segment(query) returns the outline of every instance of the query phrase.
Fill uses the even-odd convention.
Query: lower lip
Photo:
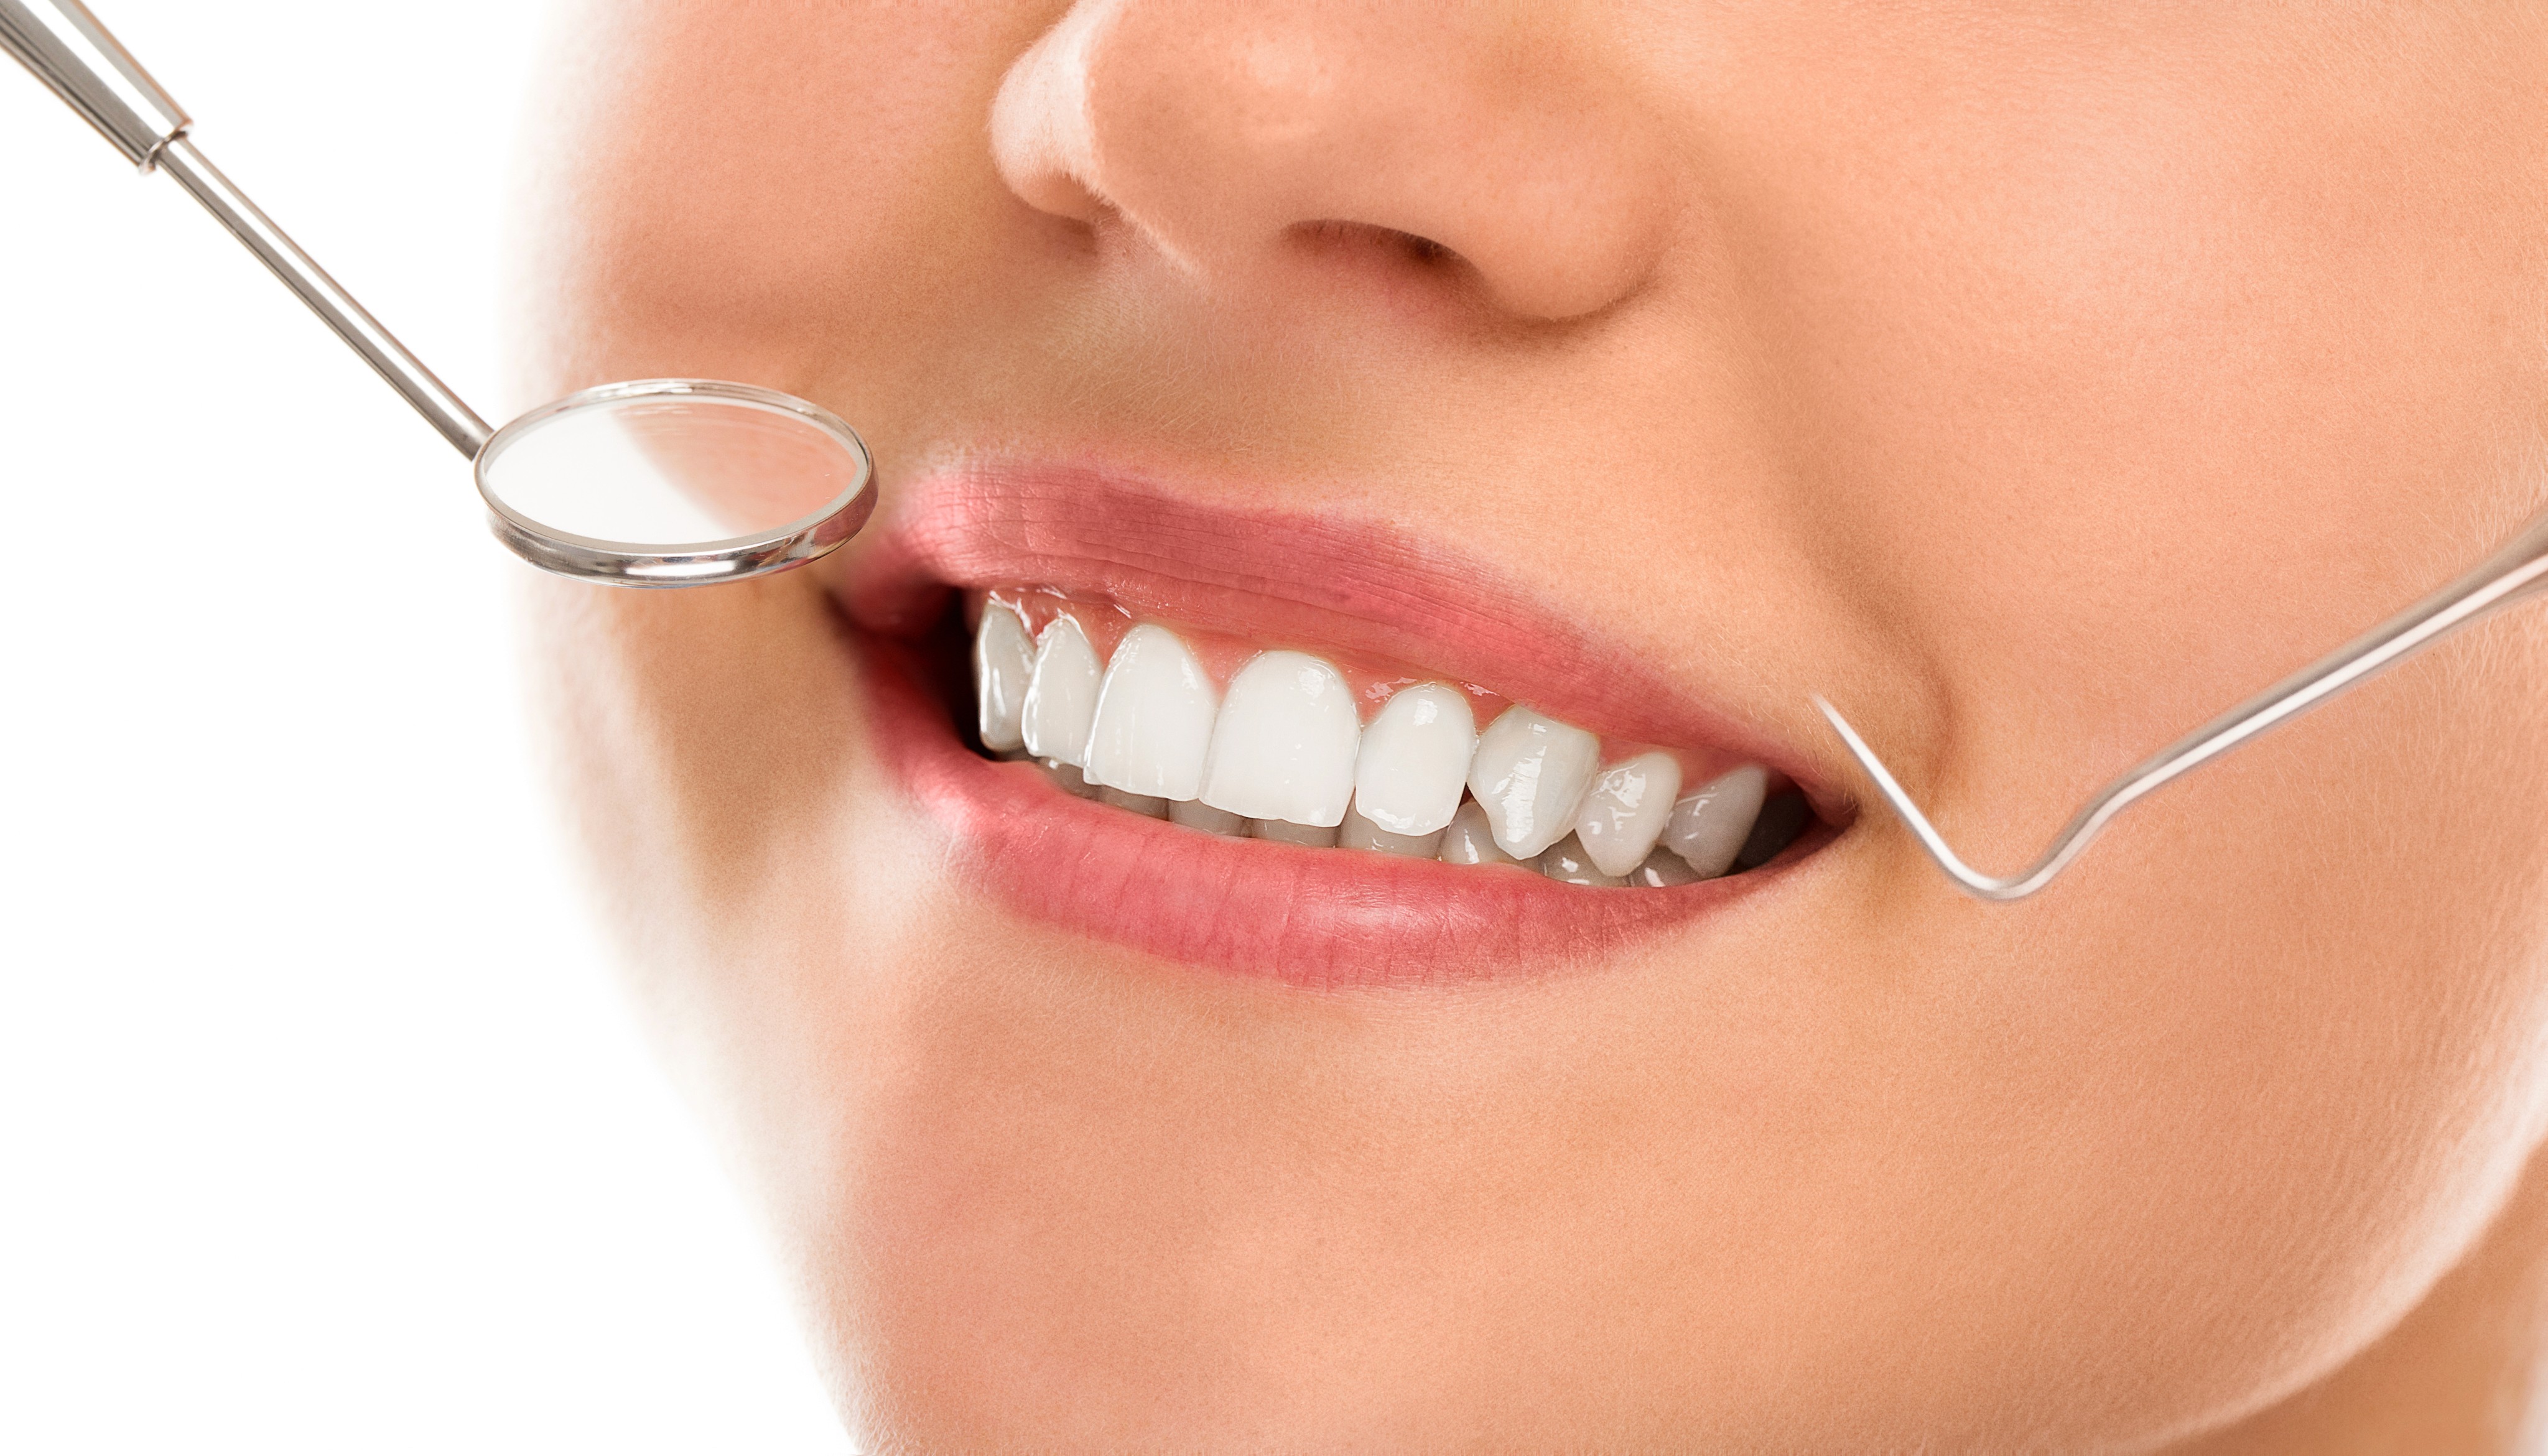
[[[1673,888],[1607,889],[1563,884],[1514,867],[1464,866],[1356,851],[1315,849],[1213,835],[1069,795],[1029,763],[985,760],[960,742],[910,647],[853,629],[881,759],[905,790],[956,842],[955,867],[1020,915],[1179,962],[1313,987],[1446,985],[1579,969],[1636,941],[1652,939],[1784,884],[1793,865],[1832,836],[1819,824],[1769,865],[1741,874]]]

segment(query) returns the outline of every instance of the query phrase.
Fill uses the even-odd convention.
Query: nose
[[[1636,290],[1654,267],[1674,213],[1660,131],[1595,57],[1569,44],[1566,4],[1543,0],[1080,0],[1010,68],[996,99],[991,127],[996,161],[1009,186],[1033,207],[1099,228],[1126,227],[1185,270],[1227,288],[1272,283],[1282,267],[1339,252],[1315,245],[1341,235],[1391,239],[1421,263],[1463,260],[1496,308],[1530,318],[1565,319],[1595,313]]]

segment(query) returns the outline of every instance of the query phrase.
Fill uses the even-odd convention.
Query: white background
[[[16,65],[0,61],[0,1450],[13,1452],[842,1451],[749,1215],[641,1048],[587,915],[529,746],[510,610],[517,568],[485,533],[464,463],[166,178],[142,178]],[[407,5],[101,0],[94,7],[195,117],[203,149],[482,411],[500,410],[496,271],[503,184],[540,16],[518,0]]]

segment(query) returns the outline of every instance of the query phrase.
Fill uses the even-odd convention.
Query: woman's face
[[[857,423],[877,456],[883,500],[862,539],[813,570],[702,592],[538,592],[569,781],[670,1057],[722,1114],[798,1275],[845,1411],[872,1439],[935,1446],[2075,1447],[2163,1441],[2273,1403],[2378,1336],[2466,1249],[2529,1154],[2548,1077],[2548,612],[2509,612],[2138,807],[2047,893],[2006,907],[1959,896],[1872,801],[1809,698],[1836,700],[1978,864],[2016,866],[2115,772],[2448,578],[2548,501],[2548,15],[2526,5],[1390,3],[1374,0],[766,5],[617,0],[572,20],[531,176],[522,361],[529,396],[663,374],[734,378],[800,393]],[[1369,721],[1388,682],[1435,679],[1596,735],[1604,760],[1661,749],[1688,783],[1748,762],[1800,788],[1816,820],[1768,865],[1690,886],[1587,888],[1504,868],[1227,837],[1085,798],[978,750],[963,634],[988,595],[1115,633],[1153,621],[1191,645],[1211,695],[1258,649],[1333,663]]]

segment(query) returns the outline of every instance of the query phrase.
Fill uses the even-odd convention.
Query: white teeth
[[[1626,882],[1633,886],[1664,888],[1695,882],[1701,877],[1681,858],[1668,850],[1658,849],[1626,876]]]
[[[1015,611],[992,602],[984,607],[973,649],[979,735],[986,749],[996,752],[1017,751],[1025,746],[1021,726],[1025,695],[1033,673],[1035,646]]]
[[[1462,803],[1444,832],[1437,858],[1443,863],[1455,864],[1488,864],[1516,863],[1495,841],[1489,819],[1483,807],[1474,800]]]
[[[1130,629],[1116,649],[1097,696],[1087,740],[1086,769],[1090,781],[1141,795],[1174,800],[1192,800],[1200,793],[1205,760],[1213,738],[1218,693],[1184,641],[1161,626],[1142,624]]]
[[[1205,803],[1255,819],[1333,829],[1341,821],[1352,790],[1359,727],[1357,707],[1341,675],[1325,661],[1299,652],[1277,651],[1257,655],[1231,681],[1213,731],[1200,796]]]
[[[1470,772],[1469,786],[1486,813],[1498,845],[1516,859],[1533,859],[1574,830],[1574,813],[1598,765],[1599,742],[1595,736],[1515,704],[1498,717],[1481,735]]]
[[[1443,838],[1443,831],[1438,829],[1421,835],[1404,835],[1391,832],[1364,815],[1358,806],[1347,811],[1335,835],[1338,848],[1365,850],[1423,859],[1435,859]]]
[[[1538,857],[1536,864],[1539,872],[1550,879],[1578,885],[1608,887],[1622,886],[1626,882],[1622,877],[1602,872],[1587,853],[1581,841],[1571,835]]]
[[[1177,824],[1216,834],[1232,837],[1242,837],[1246,834],[1247,820],[1242,816],[1202,803],[1198,800],[1173,800],[1168,803],[1168,818]]]
[[[1363,732],[1355,773],[1355,810],[1381,831],[1405,837],[1429,835],[1444,829],[1457,810],[1478,739],[1471,707],[1465,694],[1443,683],[1425,683],[1397,691]]]
[[[1073,618],[1062,614],[1046,625],[1040,639],[1030,682],[1022,705],[1022,739],[1034,754],[1077,767],[1085,763],[1088,733],[1101,683],[1101,665],[1086,635]]]
[[[1160,797],[1136,794],[1111,786],[1099,786],[1094,796],[1101,802],[1151,818],[1167,818],[1169,800]]]
[[[1768,780],[1767,771],[1758,765],[1744,765],[1716,778],[1676,802],[1661,837],[1662,846],[1684,860],[1701,879],[1724,875],[1740,852],[1761,810]]]
[[[1282,820],[1250,819],[1247,823],[1248,833],[1255,838],[1315,848],[1333,848],[1337,842],[1337,829],[1333,826],[1309,826]]]
[[[1650,855],[1674,808],[1682,776],[1678,761],[1666,753],[1651,752],[1601,771],[1577,809],[1574,830],[1586,853],[1604,875],[1626,875]]]
[[[971,651],[981,745],[997,758],[1030,758],[1063,791],[1199,831],[1306,846],[1346,848],[1458,864],[1514,864],[1565,883],[1668,888],[1738,871],[1775,857],[1813,818],[1800,793],[1764,804],[1772,775],[1760,765],[1744,765],[1685,794],[1677,757],[1653,750],[1602,769],[1597,736],[1516,704],[1479,731],[1468,692],[1439,681],[1397,690],[1364,728],[1352,689],[1334,664],[1301,651],[1261,652],[1220,692],[1180,635],[1155,623],[1132,626],[1108,663],[1101,662],[1083,625],[1065,611],[1031,640],[1017,607],[985,600]]]

